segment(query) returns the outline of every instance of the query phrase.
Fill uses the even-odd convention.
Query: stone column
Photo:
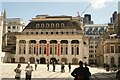
[[[25,62],[29,62],[29,40],[26,40],[26,48],[25,59],[26,57]]]
[[[82,47],[83,43],[82,45],[83,42],[79,40],[79,55],[80,59],[79,62],[81,60],[82,62],[83,54],[83,50],[82,52],[83,46]]]
[[[16,43],[16,53],[15,58],[15,62],[19,62],[19,40],[17,38]]]
[[[72,56],[71,51],[72,51],[71,48],[72,50],[71,45],[71,40],[68,40],[68,63],[72,63],[72,58],[71,54]]]

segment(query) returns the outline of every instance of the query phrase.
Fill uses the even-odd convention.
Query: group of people
[[[61,65],[61,72],[64,73],[65,71],[65,62],[62,62]],[[53,72],[55,72],[55,68],[56,64],[55,62],[52,62],[53,70]],[[68,64],[69,72],[71,72],[71,63]],[[48,61],[47,66],[47,71],[49,71],[49,67],[50,63]]]
[[[89,78],[91,75],[90,71],[89,70],[89,69],[85,63],[85,66],[83,66],[83,62],[81,60],[79,63],[79,67],[74,69],[72,73],[71,74],[74,78],[74,80],[91,80]],[[31,80],[31,76],[32,74],[33,68],[30,64],[30,62],[28,62],[28,64],[25,69],[25,73],[26,71],[25,76],[25,80]],[[16,80],[20,80],[21,74],[21,64],[19,64],[18,63],[17,68],[14,69],[15,73],[16,73],[15,78]],[[65,64],[63,61],[61,64],[61,71],[62,73],[65,72],[65,68],[64,70],[65,66]],[[55,62],[52,63],[53,67],[53,72],[55,72]],[[70,73],[71,71],[71,63],[68,64],[69,70]],[[49,61],[47,64],[47,69],[49,72]],[[35,61],[35,71],[37,67],[37,64]]]
[[[33,68],[30,64],[30,62],[28,62],[28,64],[25,69],[26,73],[25,72],[26,77],[25,75],[25,80],[31,80],[31,76],[32,74]],[[21,74],[21,70],[22,72],[21,68],[21,64],[20,63],[16,66],[18,67],[14,69],[15,73],[16,73],[15,78],[16,80],[20,80]]]

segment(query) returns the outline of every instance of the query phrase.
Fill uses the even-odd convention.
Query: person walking
[[[55,72],[55,62],[53,60],[53,72]]]
[[[27,64],[25,71],[26,71],[26,78],[25,76],[26,80],[31,80],[31,76],[32,74],[33,68],[30,64],[30,62],[28,62],[28,66]]]
[[[69,72],[71,72],[71,63],[68,64]]]
[[[47,64],[47,71],[49,71],[49,61]]]
[[[74,80],[87,80],[86,77],[88,77],[88,72],[87,71],[83,66],[83,62],[81,61],[79,61],[79,67],[74,69],[72,73],[71,74],[74,78]]]
[[[62,62],[61,65],[61,71],[62,73],[65,72],[64,67],[65,69],[64,62]]]
[[[35,63],[35,71],[37,68],[37,60]]]
[[[19,64],[18,63],[17,68],[14,69],[14,72],[16,73],[15,77],[15,80],[20,80],[21,74],[21,64]]]

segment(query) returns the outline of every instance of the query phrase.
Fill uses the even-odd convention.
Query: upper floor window
[[[46,25],[47,29],[49,26],[48,22]]]
[[[113,53],[114,53],[114,46],[110,46],[110,52]]]
[[[64,23],[61,23],[61,27],[64,27],[65,26]]]
[[[15,29],[15,26],[13,26],[13,29]]]
[[[120,53],[120,46],[118,46],[118,53]]]
[[[12,27],[8,26],[8,30],[9,29]]]
[[[40,25],[38,22],[36,25],[37,28],[41,26]]]
[[[41,25],[42,29],[44,26],[43,22]]]
[[[51,25],[52,29],[54,26],[53,22]]]
[[[59,27],[59,24],[57,22],[56,27]]]

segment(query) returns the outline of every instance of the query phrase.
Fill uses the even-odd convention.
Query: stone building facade
[[[36,60],[38,63],[47,63],[48,61],[51,62],[55,61],[57,63],[65,62],[66,63],[79,64],[77,63],[81,60],[87,63],[89,63],[89,54],[88,56],[89,50],[89,38],[85,37],[81,28],[82,27],[78,22],[77,20],[73,20],[72,17],[73,16],[51,16],[43,15],[39,15],[35,18],[32,18],[32,19],[22,32],[20,34],[16,34],[16,49],[15,54],[12,54],[10,58],[9,55],[6,59],[9,57],[11,63],[12,62],[16,62],[25,63],[29,61],[33,64]]]

